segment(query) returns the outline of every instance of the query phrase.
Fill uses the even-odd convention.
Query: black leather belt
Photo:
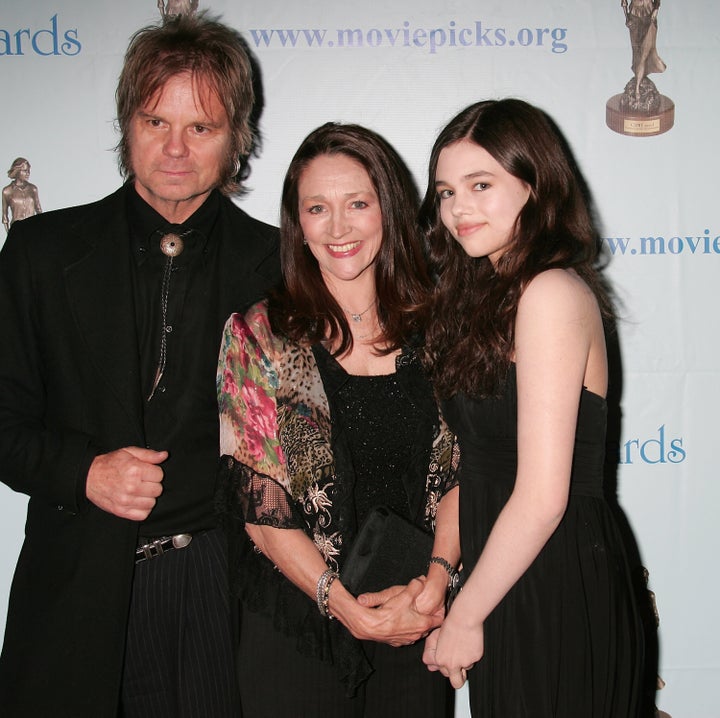
[[[175,535],[162,537],[155,539],[140,539],[141,542],[136,549],[135,563],[139,563],[143,561],[161,556],[166,552],[175,549],[179,549],[187,547],[193,539],[193,535],[188,533],[181,533]]]

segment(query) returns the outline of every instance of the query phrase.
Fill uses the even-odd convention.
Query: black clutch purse
[[[351,548],[341,571],[340,578],[344,586],[354,595],[382,590],[391,586],[406,584],[415,577],[426,574],[435,538],[384,505],[373,509],[366,517]]]

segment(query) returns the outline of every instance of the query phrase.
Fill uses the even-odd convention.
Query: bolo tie
[[[147,398],[149,402],[153,397],[163,376],[166,365],[167,353],[167,335],[171,330],[167,323],[167,314],[171,274],[173,270],[173,260],[184,251],[184,238],[188,236],[192,230],[181,232],[173,231],[162,234],[159,245],[162,253],[166,258],[162,278],[160,304],[162,325],[161,330],[159,359],[152,388]]]

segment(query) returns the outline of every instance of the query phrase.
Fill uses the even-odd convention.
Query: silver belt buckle
[[[135,554],[135,561],[136,563],[162,556],[165,552],[174,549],[181,549],[186,547],[191,543],[193,536],[189,533],[182,533],[171,536],[165,536],[141,545],[137,547]]]
[[[174,535],[172,537],[172,542],[173,548],[178,549],[184,548],[188,546],[191,542],[193,538],[191,534],[185,533]]]

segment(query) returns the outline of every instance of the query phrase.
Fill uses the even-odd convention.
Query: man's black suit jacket
[[[29,495],[26,535],[12,585],[4,645],[0,662],[0,713],[6,718],[116,718],[138,524],[104,512],[84,499],[84,484],[93,446],[109,450],[131,445],[144,445],[138,355],[130,264],[130,246],[125,209],[125,187],[93,204],[45,213],[14,224],[0,255],[0,479],[13,489]],[[277,230],[251,218],[227,198],[222,198],[218,226],[220,262],[216,322],[218,347],[225,318],[260,298],[279,278]]]

